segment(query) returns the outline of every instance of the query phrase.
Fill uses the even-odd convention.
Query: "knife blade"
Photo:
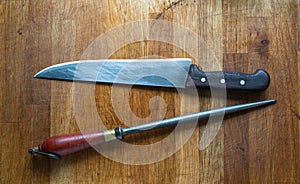
[[[173,58],[171,59],[126,59],[104,60],[86,60],[76,61],[53,65],[38,72],[34,77],[38,78],[58,80],[75,81],[99,83],[125,84],[130,85],[153,86],[162,87],[183,88],[195,86],[201,88],[225,88],[230,90],[251,91],[259,91],[264,90],[269,86],[270,80],[269,74],[265,71],[259,68],[255,73],[251,74],[237,72],[221,71],[203,72],[188,58]]]

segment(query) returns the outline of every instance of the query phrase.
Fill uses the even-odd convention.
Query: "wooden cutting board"
[[[299,106],[299,0],[273,1],[233,1],[229,0],[173,1],[96,1],[80,0],[74,1],[40,0],[5,0],[0,2],[0,103],[0,130],[1,140],[0,183],[300,183]],[[229,93],[223,98],[206,90],[198,90],[196,95],[186,91],[171,89],[104,85],[76,84],[68,82],[34,79],[33,74],[50,65],[81,59],[94,59],[102,57],[113,59],[118,58],[173,57],[189,57],[205,71],[218,69],[251,73],[260,67],[269,72],[272,82],[266,91],[258,93]],[[274,105],[228,116],[218,124],[216,134],[208,145],[200,147],[200,141],[207,139],[207,127],[212,122],[202,121],[192,129],[186,128],[190,134],[187,139],[185,130],[177,131],[174,135],[174,129],[170,128],[128,137],[120,147],[107,146],[106,155],[100,150],[90,149],[66,157],[59,161],[38,157],[33,157],[27,153],[28,148],[39,144],[49,136],[77,132],[86,128],[96,130],[113,128],[119,125],[132,125],[204,110],[226,104],[230,105],[275,98],[279,101]],[[126,144],[137,148],[155,146],[150,151],[151,159],[147,158],[148,152],[129,152],[125,150]],[[168,155],[162,155],[161,150],[177,145]],[[137,159],[128,163],[124,160],[116,159],[129,157]],[[167,139],[169,144],[158,144]],[[157,31],[151,31],[153,26],[157,26]]]

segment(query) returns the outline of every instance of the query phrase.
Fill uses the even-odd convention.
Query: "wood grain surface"
[[[186,0],[172,1],[168,0],[142,1],[42,0],[1,0],[0,5],[0,130],[1,140],[0,183],[300,183],[300,159],[299,88],[300,54],[299,29],[299,0],[265,1],[249,0]],[[230,105],[273,98],[278,100],[275,105],[235,114],[226,117],[212,142],[205,149],[199,149],[199,143],[206,131],[207,121],[200,121],[189,139],[172,154],[161,160],[141,165],[124,163],[107,157],[112,156],[131,157],[124,147],[114,147],[107,151],[108,156],[101,154],[94,149],[90,149],[65,157],[60,161],[39,157],[32,157],[26,150],[40,143],[50,136],[81,131],[86,127],[94,131],[113,128],[119,125],[128,126],[134,125],[133,120],[144,123],[149,120],[156,120],[204,110],[219,106],[224,100],[212,95],[209,90],[198,90],[196,95],[190,95],[189,90],[183,91],[172,89],[141,87],[130,88],[125,86],[78,84],[75,90],[73,82],[54,81],[34,79],[33,74],[50,65],[81,59],[105,58],[110,51],[114,51],[107,58],[189,57],[205,71],[218,69],[251,73],[260,67],[269,72],[271,79],[270,87],[265,91],[258,93],[228,93],[225,99],[226,105]],[[185,139],[183,129],[174,136],[172,127],[128,137],[124,141],[130,145],[145,146],[160,142],[166,138],[171,138],[171,144],[164,144],[161,149],[174,145]],[[133,22],[142,22],[148,19],[171,22],[173,26],[156,27],[159,40],[150,40],[145,33],[151,29],[152,24],[124,29]],[[104,44],[97,53],[98,47],[92,48],[91,44],[108,32],[113,40]],[[140,161],[146,161],[144,155],[137,152],[134,158]],[[189,42],[190,35],[185,32],[194,32],[198,39]],[[151,153],[155,157],[161,156],[157,149],[153,149]],[[185,27],[188,31],[180,32],[175,26]],[[143,38],[131,43],[125,42],[136,37]],[[120,46],[117,40],[123,40],[125,44]],[[124,31],[112,32],[117,28]],[[162,42],[169,38],[172,42]],[[94,122],[98,118],[103,122]],[[93,52],[85,52],[91,48]]]

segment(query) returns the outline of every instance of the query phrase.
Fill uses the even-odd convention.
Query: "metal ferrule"
[[[114,129],[116,138],[120,140],[122,140],[124,137],[124,132],[122,127],[118,126],[118,127]]]

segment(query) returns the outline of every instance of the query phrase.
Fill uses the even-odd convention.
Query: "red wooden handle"
[[[94,145],[95,145],[115,139],[115,134],[114,130],[107,130],[109,131],[104,131],[88,133],[84,133],[84,134],[80,133],[70,134],[55,136],[51,137],[46,140],[40,145],[38,146],[38,150],[41,152],[52,153],[58,155],[63,156],[82,150]]]

